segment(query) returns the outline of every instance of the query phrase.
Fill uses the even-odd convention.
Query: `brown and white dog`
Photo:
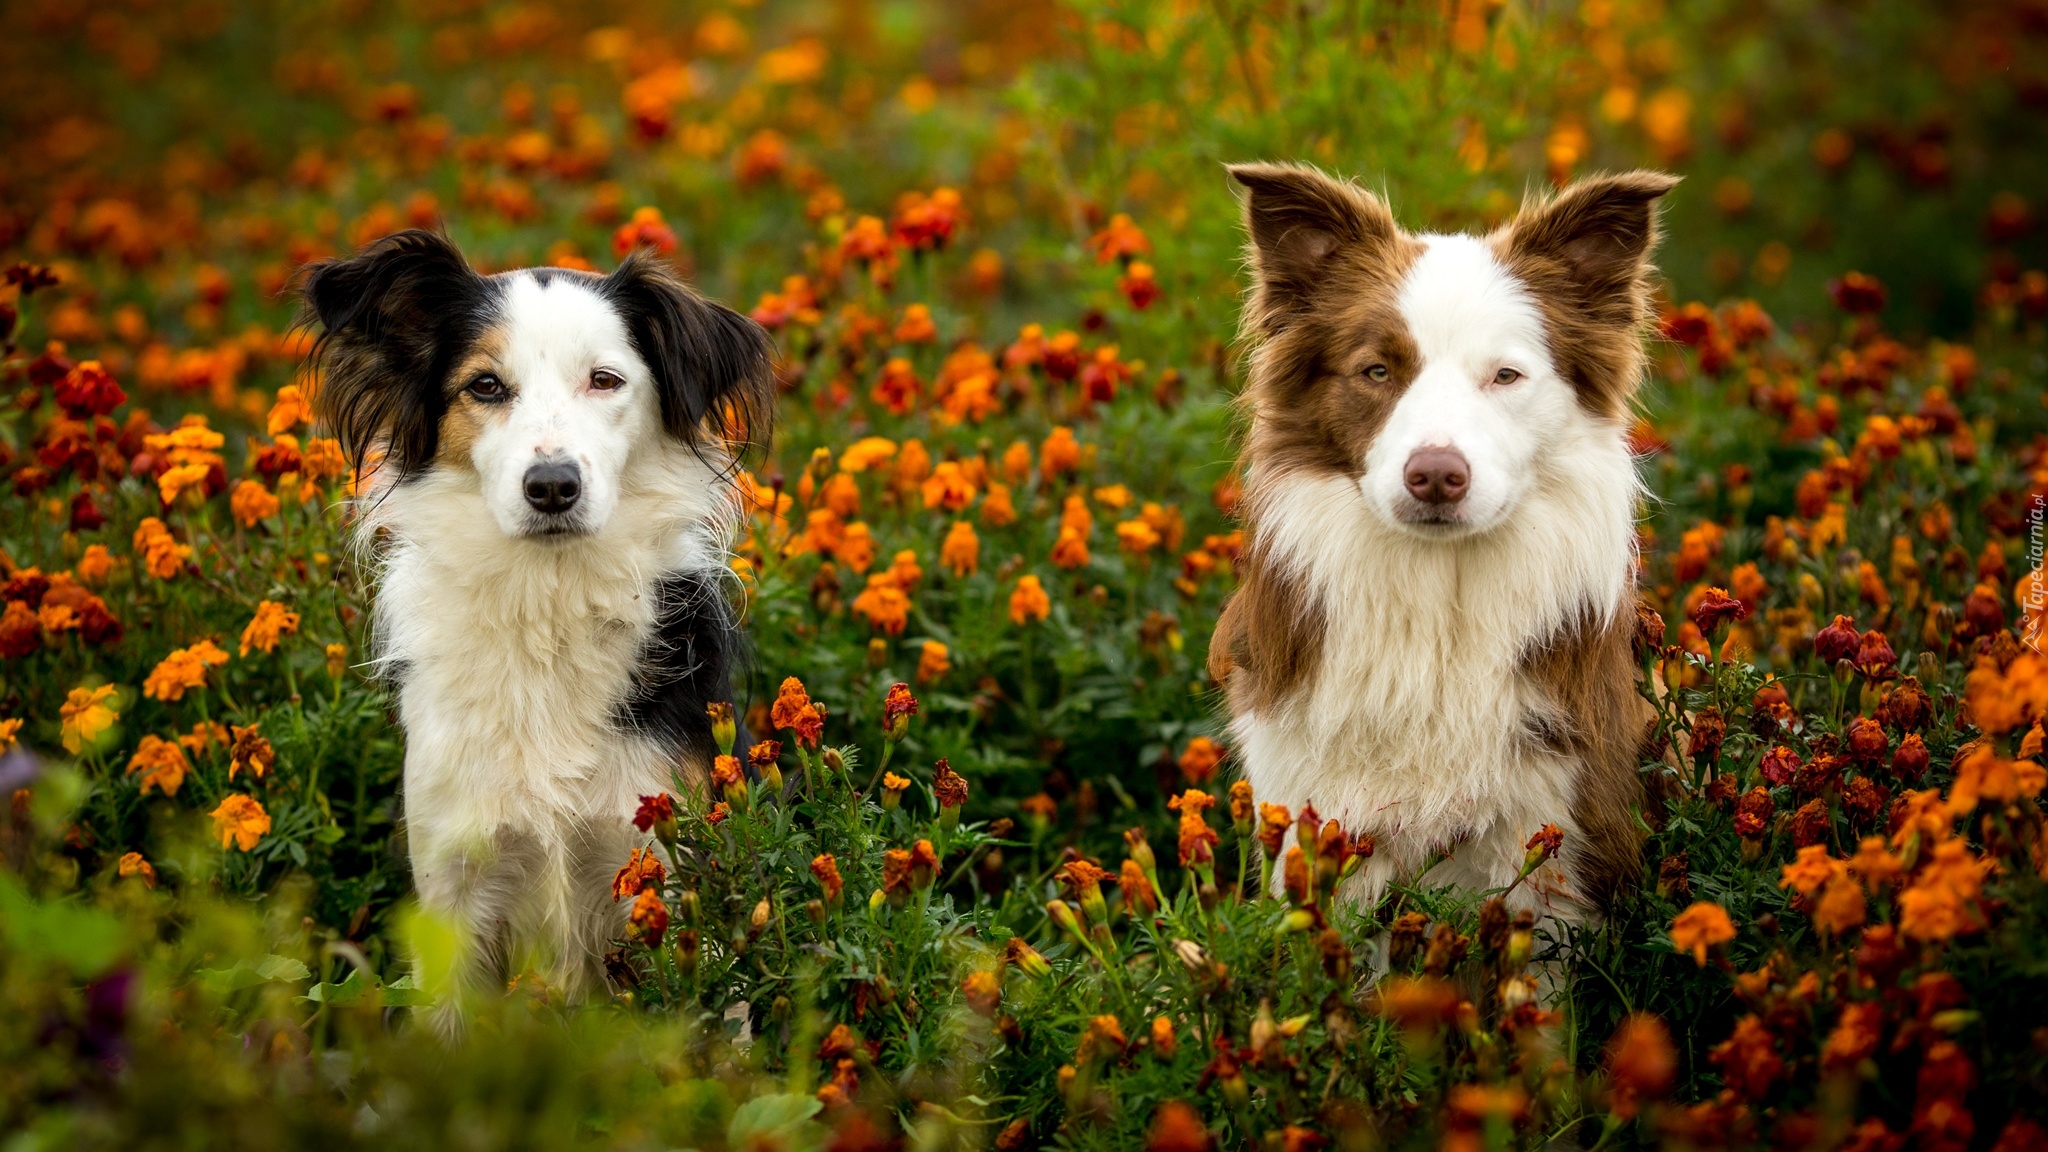
[[[1630,401],[1641,379],[1657,201],[1677,179],[1646,171],[1580,181],[1486,236],[1406,233],[1375,195],[1304,166],[1251,164],[1229,170],[1244,187],[1254,282],[1242,326],[1251,351],[1243,475],[1247,541],[1238,590],[1221,616],[1210,656],[1210,673],[1226,687],[1240,767],[1261,801],[1314,807],[1378,846],[1347,894],[1369,902],[1440,855],[1427,883],[1498,890],[1517,877],[1529,838],[1548,822],[1565,831],[1562,854],[1514,893],[1515,903],[1572,922],[1593,914],[1639,870],[1637,753],[1647,717],[1631,653],[1636,513],[1642,490],[1627,439]]]

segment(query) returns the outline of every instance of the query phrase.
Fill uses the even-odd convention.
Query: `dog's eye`
[[[477,399],[485,401],[496,401],[505,398],[507,391],[502,381],[493,374],[485,373],[474,378],[467,387],[467,391]]]
[[[591,379],[591,386],[594,390],[603,391],[615,390],[625,383],[624,379],[618,374],[608,369],[599,369],[593,372]]]
[[[1522,378],[1522,373],[1512,368],[1502,368],[1496,374],[1493,381],[1496,386],[1509,386]]]
[[[1390,373],[1388,367],[1383,364],[1375,364],[1365,369],[1363,375],[1368,379],[1376,383],[1384,383],[1389,379]]]

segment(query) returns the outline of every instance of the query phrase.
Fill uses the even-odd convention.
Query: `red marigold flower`
[[[1160,297],[1161,291],[1151,265],[1142,261],[1134,261],[1119,279],[1118,284],[1120,290],[1135,310],[1143,310]]]
[[[823,706],[815,703],[806,703],[799,711],[792,726],[800,746],[815,749],[819,744],[826,715],[826,711]]]
[[[1794,750],[1784,745],[1777,745],[1770,749],[1763,757],[1760,763],[1760,775],[1770,786],[1781,786],[1791,784],[1803,762]]]
[[[666,256],[675,250],[678,242],[675,233],[667,226],[659,209],[649,206],[643,206],[635,211],[630,219],[615,230],[612,241],[614,254],[622,258],[639,248],[651,248],[657,255]]]
[[[1802,848],[1819,844],[1826,841],[1830,825],[1830,820],[1827,803],[1824,799],[1815,798],[1802,805],[1794,815],[1792,828],[1795,846]]]
[[[1836,615],[1832,623],[1818,632],[1814,640],[1814,649],[1817,656],[1830,668],[1843,659],[1852,659],[1857,654],[1862,638],[1855,628],[1853,619],[1845,615]]]
[[[1704,304],[1694,300],[1667,314],[1659,321],[1659,333],[1666,338],[1689,347],[1698,347],[1716,335],[1717,322],[1713,311]]]
[[[1921,735],[1916,732],[1905,735],[1893,756],[1892,771],[1897,778],[1910,783],[1918,780],[1928,767],[1930,760],[1930,754]]]
[[[635,827],[643,832],[648,832],[658,824],[674,820],[673,798],[665,792],[654,795],[643,795],[639,797],[639,804],[632,821]]]
[[[969,795],[969,787],[965,779],[952,769],[947,759],[941,758],[936,761],[934,783],[934,794],[941,809],[958,808],[964,805]]]
[[[1203,791],[1190,789],[1169,800],[1168,809],[1180,812],[1179,847],[1179,859],[1183,867],[1208,864],[1213,858],[1213,848],[1221,839],[1207,824],[1202,815],[1205,809],[1215,804],[1214,797]]]
[[[1283,805],[1262,803],[1258,805],[1260,822],[1258,837],[1268,859],[1277,858],[1287,832],[1293,825],[1293,816],[1289,809]]]
[[[651,849],[634,848],[627,863],[618,870],[613,881],[612,893],[615,903],[629,895],[636,895],[643,890],[651,887],[658,888],[666,876],[666,868]]]
[[[1896,675],[1897,657],[1883,632],[1873,630],[1863,635],[1861,642],[1853,660],[1854,669],[1868,680],[1877,681],[1888,679]]]
[[[54,386],[53,397],[69,414],[78,419],[109,415],[127,399],[126,393],[98,360],[89,360],[77,364]]]
[[[1853,315],[1865,315],[1877,313],[1885,307],[1888,297],[1886,287],[1874,277],[1858,271],[1847,271],[1840,277],[1829,281],[1827,287],[1830,296],[1837,307]]]
[[[1850,757],[1865,767],[1878,764],[1889,750],[1889,741],[1882,727],[1875,721],[1858,715],[1848,726],[1846,744]]]
[[[1136,859],[1126,858],[1121,865],[1117,882],[1124,896],[1124,906],[1131,915],[1150,915],[1160,908],[1157,894],[1143,868]]]
[[[748,749],[748,763],[759,771],[778,763],[783,747],[780,741],[772,739],[765,739],[756,742]]]
[[[1731,597],[1724,588],[1710,587],[1691,613],[1691,618],[1704,634],[1711,635],[1723,622],[1746,618],[1750,612],[1749,608],[1739,600]]]
[[[1526,854],[1523,869],[1525,874],[1540,866],[1560,850],[1565,833],[1554,824],[1546,823],[1525,843]]]
[[[891,741],[900,741],[908,733],[909,717],[919,712],[919,703],[913,695],[907,683],[897,682],[890,686],[886,693],[883,708],[882,728],[885,738]]]

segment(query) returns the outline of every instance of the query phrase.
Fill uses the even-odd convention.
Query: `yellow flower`
[[[1093,493],[1093,497],[1097,503],[1115,510],[1121,510],[1129,506],[1132,501],[1132,495],[1128,487],[1122,483],[1096,488]]]
[[[275,515],[281,510],[282,502],[259,481],[245,479],[238,482],[231,495],[230,508],[236,522],[246,529],[252,529],[263,520]]]
[[[283,606],[265,599],[258,606],[254,616],[240,636],[239,654],[246,655],[254,648],[266,654],[274,652],[283,634],[296,633],[300,623],[299,614],[285,610]]]
[[[204,462],[171,467],[157,477],[161,501],[166,505],[172,504],[184,491],[196,489],[204,493],[204,487],[210,468]]]
[[[246,852],[251,851],[272,828],[271,819],[259,801],[245,794],[229,794],[210,815],[215,823],[215,831],[224,850],[231,844]]]
[[[838,464],[840,471],[848,473],[861,473],[893,457],[897,451],[897,443],[882,437],[867,437],[858,441],[841,454]]]
[[[348,648],[346,643],[332,643],[325,646],[326,668],[331,677],[338,679],[345,673]]]
[[[93,544],[88,547],[76,566],[77,577],[83,582],[89,584],[100,584],[112,570],[113,558],[104,544]]]
[[[1117,523],[1116,530],[1120,546],[1127,553],[1142,555],[1157,547],[1162,539],[1154,527],[1142,518]]]
[[[144,737],[125,770],[128,775],[141,773],[140,792],[145,796],[153,786],[167,796],[175,796],[190,770],[190,764],[178,742],[151,734]]]
[[[150,698],[169,702],[181,700],[187,691],[204,689],[207,667],[224,665],[230,657],[209,640],[202,640],[192,646],[174,650],[145,679],[144,694]]]
[[[60,710],[62,744],[68,752],[77,755],[110,727],[118,716],[117,712],[105,703],[116,692],[113,685],[105,685],[95,688],[72,688]]]

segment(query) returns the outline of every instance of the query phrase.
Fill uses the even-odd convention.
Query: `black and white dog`
[[[729,699],[740,639],[726,591],[728,549],[737,518],[736,457],[749,440],[764,440],[774,401],[769,337],[752,320],[700,296],[661,263],[636,253],[607,276],[546,267],[481,276],[444,236],[413,230],[383,238],[352,258],[315,264],[302,281],[308,323],[318,323],[316,410],[359,470],[357,539],[377,564],[374,665],[395,683],[405,736],[404,820],[421,903],[456,922],[468,943],[462,973],[472,987],[530,968],[575,997],[602,986],[601,950],[623,922],[608,883],[633,846],[636,799],[703,775],[714,752],[706,704]]]

